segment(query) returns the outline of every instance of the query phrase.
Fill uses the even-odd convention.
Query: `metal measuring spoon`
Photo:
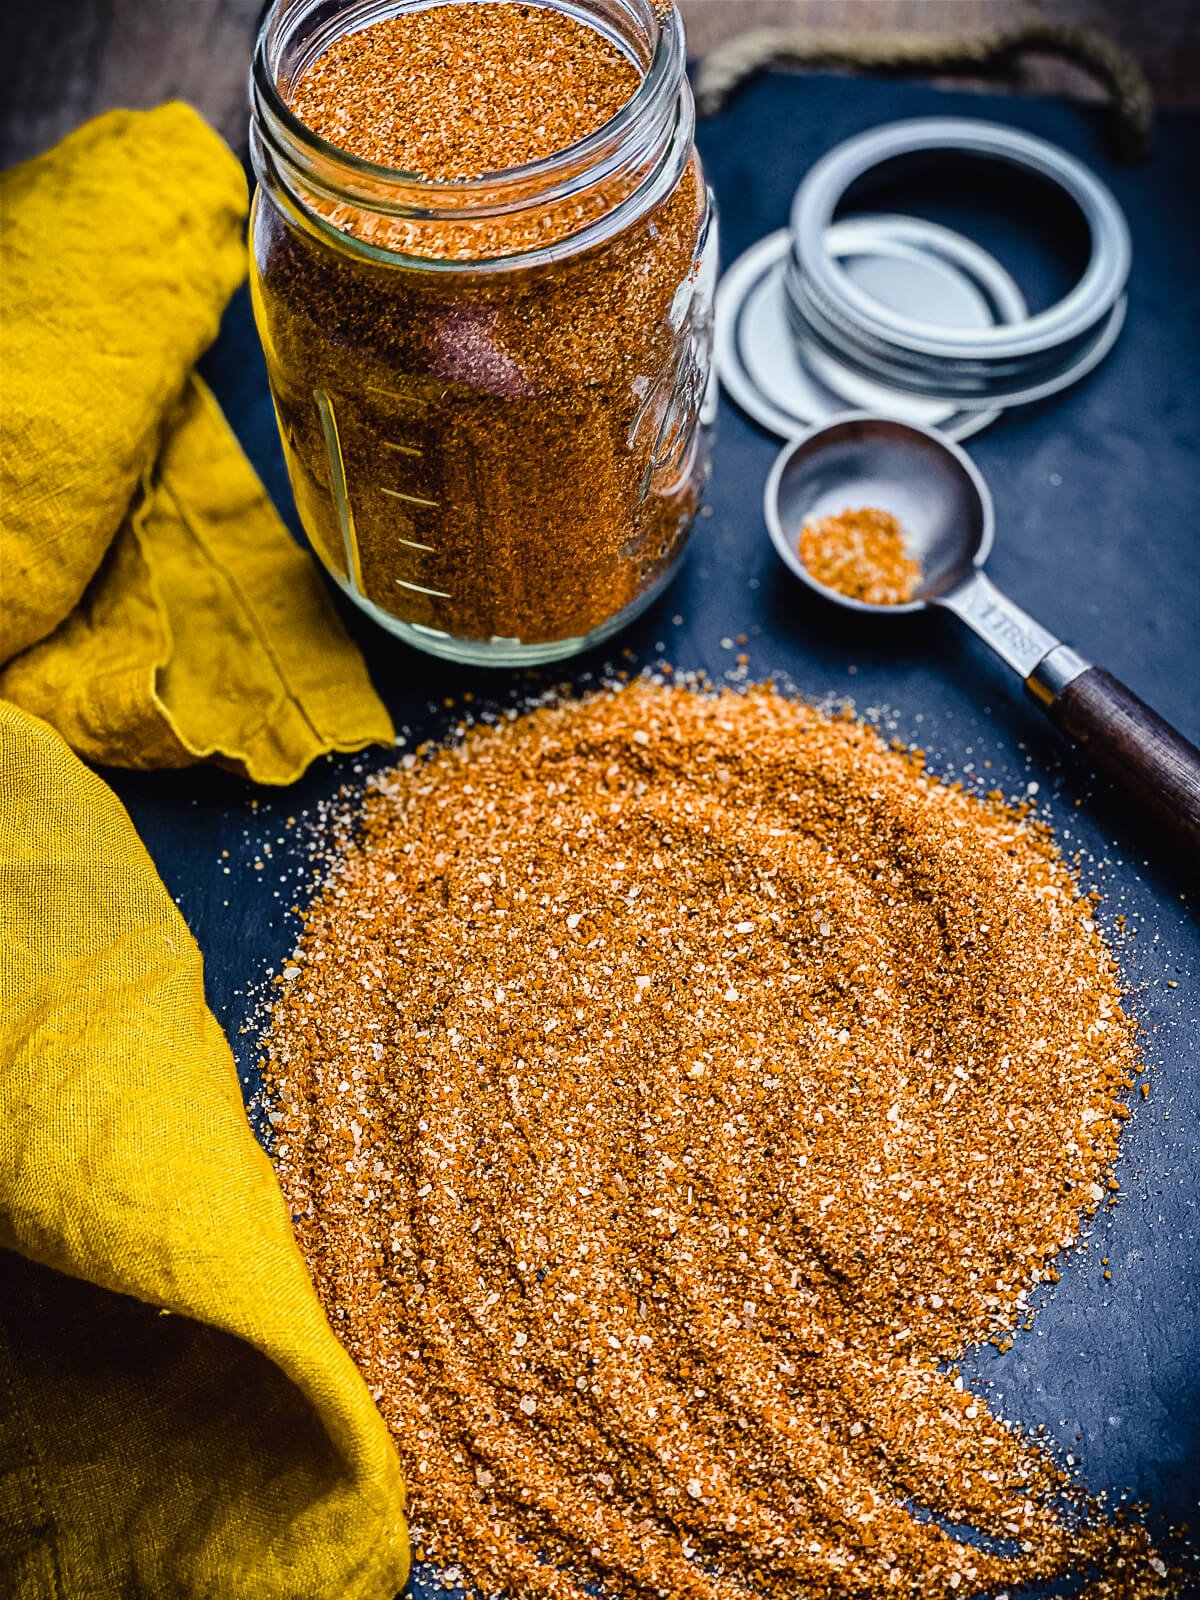
[[[1113,677],[1064,644],[999,591],[982,570],[993,543],[994,517],[991,494],[979,471],[960,447],[936,431],[866,413],[847,413],[791,442],[778,457],[765,488],[765,516],[775,549],[793,573],[823,598],[860,613],[914,613],[931,606],[952,612],[978,634],[1024,681],[1026,690],[1054,725],[1142,803],[1166,822],[1195,850],[1200,850],[1200,751]],[[880,606],[845,596],[816,581],[801,560],[797,544],[805,522],[867,505],[889,511],[900,520],[910,552],[920,560],[924,577],[913,601]]]

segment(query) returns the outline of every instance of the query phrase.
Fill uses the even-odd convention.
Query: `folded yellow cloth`
[[[239,164],[217,135],[187,106],[170,104],[152,112],[115,112],[96,119],[49,152],[0,176],[0,261],[4,285],[3,442],[0,476],[0,694],[49,721],[89,760],[131,767],[180,766],[211,757],[263,783],[290,783],[318,754],[392,740],[391,723],[310,559],[291,541],[213,399],[191,371],[245,272],[246,183]]]
[[[29,1600],[388,1600],[406,1582],[408,1555],[399,1464],[380,1415],[317,1305],[271,1166],[247,1127],[234,1060],[204,998],[201,956],[117,799],[41,721],[0,702],[0,1532],[0,1595]]]

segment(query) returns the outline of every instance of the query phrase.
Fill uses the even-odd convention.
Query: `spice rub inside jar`
[[[804,524],[799,537],[799,555],[813,578],[819,583],[847,597],[870,604],[887,605],[911,602],[923,575],[922,565],[908,550],[901,525],[894,514],[876,507],[843,510],[839,515],[814,519]]]
[[[640,71],[609,39],[573,17],[541,8],[491,0],[485,4],[443,5],[382,20],[338,39],[303,75],[291,95],[291,109],[313,131],[340,148],[368,161],[443,181],[465,181],[546,158],[596,131],[628,101],[640,80]]]
[[[255,305],[292,482],[304,527],[327,568],[383,624],[487,648],[587,641],[654,593],[681,554],[708,470],[708,442],[699,414],[711,354],[707,198],[685,119],[664,120],[646,106],[649,58],[636,60],[597,27],[554,9],[483,0],[404,13],[342,36],[281,93],[306,127],[352,156],[389,166],[396,180],[376,179],[383,204],[367,197],[364,178],[342,192],[325,183],[299,195],[319,226],[297,226],[288,204],[257,203],[254,223]],[[584,150],[568,179],[520,176],[514,201],[511,175],[568,148]],[[427,185],[483,182],[447,206]],[[578,143],[606,129],[603,161]]]

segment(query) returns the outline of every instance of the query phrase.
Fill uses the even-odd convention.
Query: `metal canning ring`
[[[1124,216],[1108,188],[1079,161],[1048,142],[1008,127],[971,119],[930,118],[898,122],[873,129],[838,146],[814,166],[796,194],[791,213],[791,262],[785,279],[799,333],[862,374],[915,394],[951,398],[966,406],[1022,403],[1065,388],[1098,362],[1111,346],[1123,320],[1132,246]],[[826,233],[846,192],[867,175],[899,157],[933,154],[955,160],[1000,162],[1040,178],[1056,188],[1083,218],[1090,240],[1090,256],[1080,279],[1059,302],[1033,315],[987,327],[949,327],[918,320],[882,303],[856,284],[824,245]]]

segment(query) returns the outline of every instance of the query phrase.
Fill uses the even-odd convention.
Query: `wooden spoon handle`
[[[1086,750],[1097,766],[1116,779],[1139,803],[1170,827],[1187,848],[1193,866],[1200,858],[1200,751],[1114,677],[1101,668],[1089,666],[1060,689],[1044,706],[1048,718],[1069,738]]]

